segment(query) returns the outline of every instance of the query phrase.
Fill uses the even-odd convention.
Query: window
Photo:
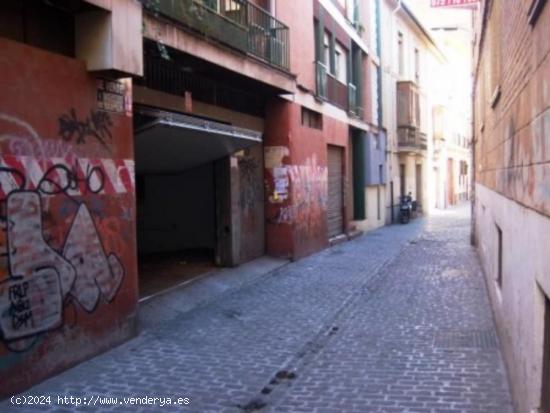
[[[398,65],[399,75],[402,76],[404,75],[404,51],[403,34],[400,32],[398,32]]]
[[[202,3],[206,6],[214,10],[218,11],[219,9],[218,0],[202,0]],[[226,8],[227,10],[227,7]]]
[[[306,108],[302,106],[301,117],[302,126],[308,127],[310,128],[322,130],[322,115],[319,113]]]
[[[495,223],[497,238],[497,257],[496,280],[497,284],[501,289],[502,287],[503,264],[503,234],[501,228]]]
[[[358,23],[359,19],[359,0],[347,0],[346,11],[347,16],[346,16],[348,20],[352,22],[354,25]]]
[[[324,35],[324,39],[323,43],[324,47],[323,52],[323,62],[328,68],[330,65],[330,35],[329,33],[325,31]]]
[[[335,75],[338,80],[342,83],[347,84],[347,62],[348,58],[346,49],[344,49],[337,41],[335,44]]]
[[[8,1],[0,1],[0,37],[6,37],[12,40],[24,43],[41,49],[71,57],[75,57],[75,32],[74,25],[75,13],[71,11],[69,7],[57,7],[54,2],[37,1],[32,2],[12,0]]]

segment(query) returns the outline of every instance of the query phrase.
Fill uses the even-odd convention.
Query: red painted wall
[[[122,105],[122,113],[101,110],[98,96],[104,94],[105,84],[88,73],[83,62],[0,38],[0,65],[2,72],[0,83],[0,243],[0,396],[5,396],[21,390],[84,359],[118,344],[132,335],[137,302],[137,275],[136,260],[132,120],[130,107]],[[110,97],[131,102],[130,82],[115,84]]]
[[[344,164],[347,159],[348,128],[346,123],[324,116],[322,131],[301,125],[301,106],[278,98],[271,102],[267,107],[265,143],[266,215],[267,224],[266,229],[267,253],[273,255],[299,258],[325,248],[328,244],[327,221],[326,213],[327,207],[327,144],[345,147]],[[344,173],[348,169],[345,164]]]
[[[297,76],[297,83],[308,90],[315,91],[315,47],[313,10],[313,1],[277,1],[276,17],[289,26],[290,46],[290,71]]]

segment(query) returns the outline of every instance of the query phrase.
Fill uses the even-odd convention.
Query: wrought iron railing
[[[424,133],[419,131],[417,128],[408,126],[398,126],[398,143],[399,147],[408,149],[427,150],[427,135]]]
[[[353,114],[359,117],[363,117],[363,108],[358,100],[360,99],[359,94],[357,88],[353,83],[349,83],[348,86],[349,104],[348,102],[349,107],[349,111]]]
[[[341,108],[347,111],[348,109],[348,89],[347,85],[341,82],[334,76],[329,73],[327,76],[327,84],[328,100],[332,103]]]
[[[248,53],[284,70],[289,70],[289,38],[288,27],[264,10],[245,0],[140,0],[146,10],[155,15],[160,15],[185,25],[194,30],[243,52]]]
[[[248,50],[250,53],[284,69],[289,69],[289,31],[287,26],[283,24],[266,11],[251,3],[248,3]]]
[[[234,87],[227,82],[223,82],[210,77],[206,77],[181,70],[181,66],[172,60],[167,60],[157,56],[150,56],[146,48],[146,56],[143,77],[135,79],[135,84],[182,97],[186,92],[190,92],[194,100],[207,103],[258,116],[264,116],[264,109],[265,103],[261,95],[239,88]]]

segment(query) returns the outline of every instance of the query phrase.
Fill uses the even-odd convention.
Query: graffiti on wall
[[[298,226],[309,226],[321,217],[327,207],[327,167],[317,165],[316,155],[308,159],[304,165],[291,165],[287,166],[287,174],[291,191],[291,204],[279,208],[279,213],[275,220],[278,223],[294,223]]]
[[[96,139],[102,146],[108,149],[107,143],[111,141],[112,137],[110,130],[113,124],[108,112],[91,110],[89,116],[81,120],[77,116],[76,110],[72,107],[66,114],[62,114],[58,119],[59,127],[59,136],[66,141],[72,141],[78,144],[85,144],[88,138]]]
[[[108,195],[134,192],[133,161],[127,160],[77,158],[71,156],[43,158],[39,156],[4,155],[0,157],[0,225],[4,233],[3,249],[0,253],[6,267],[4,278],[0,283],[0,333],[7,347],[15,352],[25,350],[32,345],[37,335],[59,327],[63,324],[64,306],[74,303],[87,312],[92,313],[101,301],[110,302],[114,299],[123,281],[125,270],[116,252],[106,246],[88,205],[80,200],[79,196],[90,195]],[[55,243],[46,236],[44,218],[51,216],[52,212],[45,204],[54,205],[50,200],[62,197],[72,204],[72,214],[65,213],[68,224],[54,222],[55,227],[68,227],[59,234]],[[38,136],[32,127],[16,119],[12,124],[27,130],[23,139],[19,134],[1,135],[2,141],[14,138],[20,143],[26,136],[32,138]]]
[[[300,165],[284,165],[281,160],[288,155],[288,149],[284,147],[272,147],[269,154],[269,160],[266,154],[266,167],[269,166],[268,172],[271,176],[271,181],[268,185],[269,195],[268,200],[271,205],[277,205],[276,212],[269,220],[273,223],[280,224],[294,224],[299,227],[315,225],[326,209],[328,192],[327,182],[328,172],[326,166],[320,165],[315,154],[306,159],[305,163]]]
[[[257,160],[252,156],[246,154],[238,158],[238,163],[240,174],[240,179],[241,185],[240,189],[241,199],[241,207],[246,215],[253,212],[261,195],[261,180],[257,179],[259,168]]]

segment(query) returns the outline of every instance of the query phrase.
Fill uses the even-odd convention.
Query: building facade
[[[4,1],[0,7],[0,59],[2,63],[0,114],[1,255],[0,312],[0,394],[5,397],[46,377],[122,342],[134,334],[138,290],[136,253],[135,220],[134,144],[132,130],[132,83],[129,76],[142,76],[141,6],[134,1],[92,1],[79,4],[49,5],[44,2]],[[100,43],[89,43],[97,36],[104,40]]]
[[[429,33],[404,2],[385,0],[381,2],[381,18],[387,25],[382,36],[382,123],[387,132],[387,170],[388,182],[385,204],[387,223],[398,222],[400,197],[410,193],[417,204],[418,212],[429,213],[433,191],[430,185],[433,166],[432,154],[434,141],[432,108],[436,105],[437,90],[443,74],[446,61],[444,56]]]
[[[445,56],[445,61],[438,76],[430,76],[430,85],[433,104],[431,108],[433,141],[432,159],[434,164],[430,176],[431,208],[443,209],[458,203],[466,201],[470,198],[471,176],[472,107],[473,27],[473,7],[432,7],[428,2],[421,0],[409,0],[408,4],[414,7],[415,13],[422,22]]]
[[[296,91],[292,96],[286,95],[270,101],[267,108],[267,124],[264,142],[266,191],[266,237],[268,254],[293,258],[298,258],[328,246],[331,240],[346,239],[356,233],[356,227],[350,222],[357,217],[362,218],[365,214],[366,167],[369,163],[366,141],[379,132],[372,118],[373,93],[377,91],[369,80],[377,58],[373,53],[368,25],[373,11],[364,2],[337,0],[318,0],[288,3],[277,2],[278,16],[290,26],[291,49],[290,72],[296,75]]]
[[[422,212],[429,212],[435,134],[433,109],[441,104],[436,94],[445,58],[429,34],[403,2],[388,0],[177,0],[82,0],[53,2],[44,0],[5,0],[0,6],[0,57],[2,64],[0,107],[0,247],[0,396],[12,394],[134,336],[139,302],[219,267],[236,266],[264,255],[297,259],[395,220],[401,194],[412,192]]]
[[[3,64],[0,103],[1,270],[0,289],[0,396],[10,395],[134,336],[139,301],[217,267],[235,266],[266,254],[296,259],[358,234],[373,205],[384,196],[386,163],[384,131],[378,125],[378,83],[379,59],[375,42],[376,2],[317,0],[293,2],[270,0],[196,0],[164,1],[144,0],[6,1],[0,5],[0,58]],[[385,222],[380,207],[375,222]]]
[[[550,163],[550,5],[544,0],[528,0],[520,2],[482,1],[480,10],[476,15],[476,46],[474,126],[475,140],[475,238],[483,266],[510,381],[515,407],[518,412],[550,412],[550,256],[547,249],[550,244],[550,195],[549,191]]]

